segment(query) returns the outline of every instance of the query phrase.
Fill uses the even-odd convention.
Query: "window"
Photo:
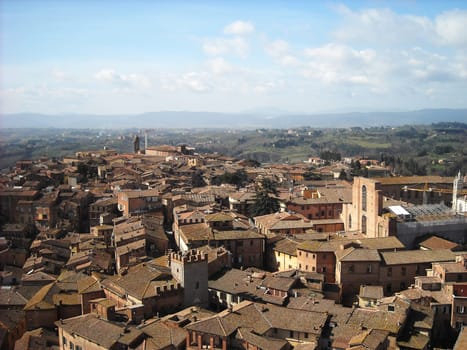
[[[457,307],[456,309],[458,314],[464,314],[465,312],[465,307],[463,306],[457,306]]]
[[[363,215],[362,218],[362,228],[361,230],[363,234],[366,234],[367,230],[367,219],[365,215]]]
[[[400,289],[403,290],[407,287],[406,286],[405,282],[401,282],[400,285]]]
[[[406,267],[402,267],[401,270],[401,272],[402,276],[406,276]]]
[[[237,247],[243,247],[243,241],[237,241]]]
[[[393,268],[389,267],[387,269],[387,277],[391,277],[392,275],[392,269]]]
[[[372,266],[370,263],[367,267],[367,273],[371,273],[372,271]]]
[[[281,254],[280,252],[276,253],[278,254],[278,258],[279,256],[280,258]]]
[[[313,271],[315,271],[315,267],[313,265],[312,270]]]
[[[312,257],[314,260],[316,258],[315,254],[313,254]]]
[[[82,350],[82,347],[77,345],[75,349],[78,350]]]
[[[305,269],[308,271],[308,266],[307,264]]]
[[[352,227],[352,217],[350,213],[348,219],[348,224],[350,230]]]
[[[253,246],[253,242],[254,244],[253,240],[250,240],[250,246]]]
[[[306,254],[306,258],[308,258],[308,251]]]
[[[294,331],[290,331],[290,335],[289,333],[291,339],[292,338],[294,337]]]
[[[66,339],[63,335],[62,337],[62,341],[63,345],[65,345],[66,347],[67,343],[67,337]]]
[[[303,255],[302,254],[301,250],[300,252],[299,250],[299,256]]]
[[[74,346],[73,342],[70,342],[70,347],[69,345],[70,350],[74,350]]]
[[[354,271],[354,265],[350,265],[348,269],[348,272],[353,273]]]
[[[322,267],[322,272],[325,273],[326,271],[326,267]]]
[[[305,332],[304,334],[304,338],[307,339],[308,339],[308,333]]]
[[[386,289],[387,293],[391,293],[392,291],[392,287],[390,283],[386,285]]]
[[[363,185],[362,188],[362,210],[365,211],[367,210],[367,189],[365,185]]]
[[[195,285],[195,289],[199,289],[199,281],[197,281]]]

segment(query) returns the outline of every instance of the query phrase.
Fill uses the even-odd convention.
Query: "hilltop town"
[[[83,150],[62,158],[48,156],[20,161],[0,178],[0,349],[190,349],[309,349],[313,350],[466,349],[467,340],[467,250],[467,179],[460,171],[455,177],[433,176],[401,176],[382,159],[311,157],[300,163],[266,163],[214,153],[200,153],[193,145],[170,145],[150,146],[135,136],[132,153],[120,153],[113,149]]]

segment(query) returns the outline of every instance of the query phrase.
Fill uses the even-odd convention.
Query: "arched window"
[[[362,188],[362,210],[365,211],[367,210],[367,189],[365,185],[363,185]]]
[[[348,221],[348,228],[351,229],[352,227],[352,218],[351,214],[349,214]]]
[[[367,219],[365,215],[363,215],[362,218],[362,228],[361,230],[363,234],[366,234],[367,230]]]

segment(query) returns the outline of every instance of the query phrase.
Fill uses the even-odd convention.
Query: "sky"
[[[51,114],[72,113],[101,114],[123,114],[170,110],[177,111],[246,112],[279,113],[285,112],[304,113],[413,110],[427,108],[467,108],[467,1],[396,1],[229,1],[55,0],[0,0],[0,113],[34,112]]]

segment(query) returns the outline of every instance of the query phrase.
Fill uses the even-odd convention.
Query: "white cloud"
[[[435,23],[436,32],[443,43],[450,45],[459,46],[467,46],[467,11],[454,10],[452,11],[445,12],[435,18]]]
[[[328,84],[338,83],[367,84],[371,83],[369,76],[376,58],[376,52],[370,49],[360,50],[356,50],[348,46],[331,43],[321,47],[311,48],[305,49],[304,54],[309,59],[304,70],[304,75],[309,78],[316,79]]]
[[[250,22],[248,21],[244,21],[238,20],[231,23],[224,28],[224,32],[225,34],[236,35],[245,35],[253,33],[255,29],[254,25]]]
[[[265,49],[268,54],[274,57],[278,57],[287,54],[289,50],[289,44],[285,41],[280,39],[272,42],[267,45]]]
[[[233,68],[231,64],[230,64],[224,59],[220,57],[217,57],[207,61],[207,64],[211,72],[216,75],[221,75],[233,72]]]
[[[194,92],[201,93],[207,92],[211,90],[211,88],[207,82],[209,80],[206,74],[204,73],[191,72],[186,74],[185,74],[179,78],[177,82],[179,86],[187,88]]]
[[[297,66],[301,63],[299,59],[295,56],[289,53],[289,44],[285,41],[280,39],[272,42],[265,46],[265,52],[274,58],[275,62],[283,66]]]
[[[386,8],[380,9],[364,9],[360,11],[354,11],[343,5],[337,7],[337,11],[342,15],[344,21],[342,26],[333,33],[338,41],[353,42],[378,45],[392,45],[397,46],[412,45],[416,43],[432,41],[434,36],[434,27],[432,22],[428,17],[409,15],[404,15],[398,14],[391,10]]]
[[[102,69],[94,75],[95,79],[101,81],[110,83],[122,87],[131,87],[148,88],[152,85],[150,81],[147,77],[137,74],[120,74],[116,72],[112,69]]]
[[[203,45],[203,49],[206,54],[213,56],[228,54],[232,54],[236,55],[240,57],[246,57],[248,53],[249,49],[249,45],[242,37],[236,37],[231,39],[222,39],[224,38],[210,39],[206,40]]]

